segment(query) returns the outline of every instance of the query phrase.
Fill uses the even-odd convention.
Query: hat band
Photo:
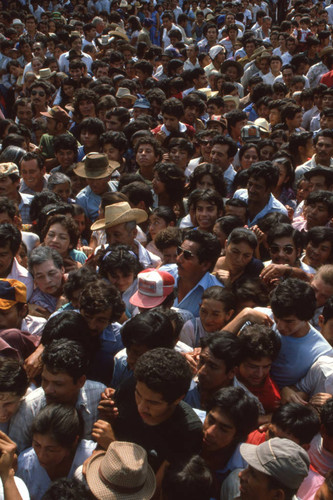
[[[107,486],[109,486],[114,490],[119,493],[134,493],[138,492],[144,487],[145,481],[141,484],[138,486],[133,487],[121,486],[115,484],[110,481],[104,477],[100,467],[98,472],[99,476],[103,483]]]

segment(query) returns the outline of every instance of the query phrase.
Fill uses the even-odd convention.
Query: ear
[[[281,489],[277,489],[272,491],[271,492],[270,498],[273,500],[285,500],[285,494],[283,490]]]
[[[318,319],[318,323],[320,328],[320,332],[321,331],[324,325],[324,317],[323,315],[319,315]]]
[[[83,387],[87,379],[86,375],[82,375],[77,381],[77,385],[81,388]]]
[[[231,369],[227,372],[226,371],[227,378],[231,381],[235,377],[236,373],[236,367],[235,367]]]
[[[226,321],[229,322],[235,311],[236,310],[232,309],[228,311],[226,315]]]
[[[174,221],[171,221],[168,226],[170,227],[174,227],[175,225]]]

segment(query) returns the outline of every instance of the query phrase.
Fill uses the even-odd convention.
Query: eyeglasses
[[[179,246],[177,248],[177,255],[183,255],[183,256],[185,260],[189,260],[194,257],[194,255],[190,250],[186,250]]]
[[[44,91],[42,91],[32,90],[31,95],[34,96],[39,95],[40,97],[44,97],[46,95]]]
[[[200,140],[200,144],[205,146],[213,144],[212,143],[212,141],[210,140]]]
[[[291,245],[287,245],[283,247],[277,246],[279,245],[272,245],[271,244],[270,249],[271,254],[275,254],[280,252],[281,250],[287,255],[291,255],[294,251],[294,247]]]

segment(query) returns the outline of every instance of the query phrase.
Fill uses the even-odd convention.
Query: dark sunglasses
[[[191,251],[183,249],[182,247],[178,246],[177,249],[177,254],[178,256],[182,254],[185,260],[190,260],[194,255]]]
[[[44,91],[40,91],[32,90],[31,95],[34,96],[39,95],[41,97],[45,96],[45,92]]]
[[[293,253],[294,249],[294,247],[290,245],[287,245],[283,247],[279,247],[278,245],[271,245],[270,248],[270,252],[273,254],[279,253],[281,249],[286,255],[290,255]]]
[[[208,146],[206,145],[211,145],[212,143],[212,141],[210,140],[200,140],[200,144],[203,145]]]

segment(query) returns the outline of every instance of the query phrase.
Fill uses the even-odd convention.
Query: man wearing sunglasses
[[[51,94],[50,88],[48,84],[44,82],[39,80],[31,85],[31,99],[34,118],[42,117],[40,113],[50,111],[48,105],[48,101]]]
[[[177,264],[169,264],[161,267],[160,269],[168,272],[173,275],[177,284],[177,296],[174,303],[174,306],[190,311],[195,317],[199,317],[199,308],[204,290],[212,286],[222,286],[221,282],[216,279],[211,273],[220,254],[221,250],[220,244],[215,235],[199,230],[192,230],[187,233],[184,241],[178,248]]]

